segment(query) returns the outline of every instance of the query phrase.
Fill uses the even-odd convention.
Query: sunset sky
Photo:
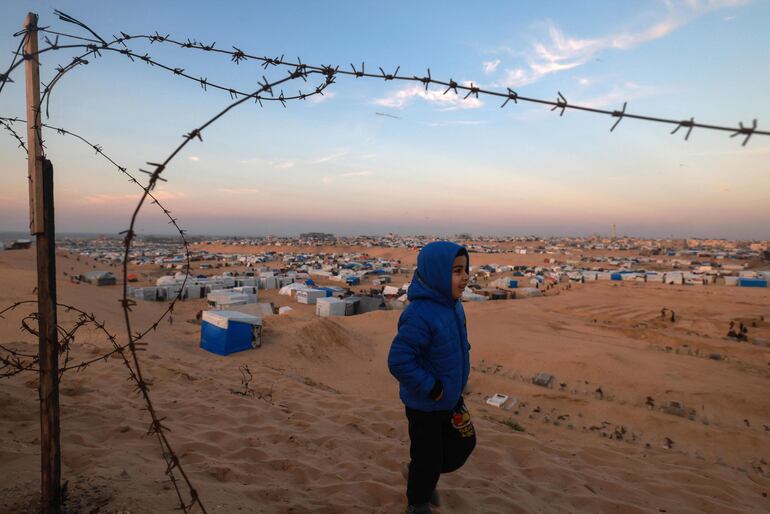
[[[426,92],[419,84],[339,77],[324,96],[287,104],[244,105],[226,115],[172,161],[158,194],[191,234],[291,234],[313,230],[340,234],[439,233],[574,235],[610,232],[613,222],[620,233],[639,236],[714,237],[770,239],[770,137],[755,137],[744,147],[727,133],[694,130],[689,140],[663,125],[626,119],[610,134],[613,118],[568,110],[562,118],[542,105],[509,103],[503,110],[496,98],[463,99],[436,87]],[[259,55],[297,57],[310,64],[356,66],[422,76],[429,67],[433,77],[552,100],[560,90],[570,103],[617,110],[627,101],[629,112],[722,125],[750,124],[754,117],[765,130],[770,126],[770,1],[761,0],[653,0],[570,2],[230,2],[219,8],[213,2],[13,1],[0,3],[0,69],[5,72],[19,39],[14,37],[29,10],[39,13],[41,26],[87,37],[87,32],[57,19],[54,8],[80,19],[106,39],[118,33],[159,33]],[[48,123],[82,134],[131,171],[162,160],[181,142],[182,136],[232,102],[228,95],[116,54],[106,54],[64,76],[52,95]],[[126,228],[139,191],[86,145],[50,131],[46,133],[47,152],[55,167],[57,230],[114,233]],[[253,92],[264,74],[271,80],[286,75],[285,69],[264,69],[253,59],[236,65],[226,56],[130,40],[132,51],[226,86]],[[28,212],[26,158],[5,130],[0,130],[0,231],[26,229]],[[23,66],[0,94],[0,116],[25,116]],[[78,52],[63,50],[42,55],[41,80],[47,84],[58,65],[67,64]],[[151,205],[143,209],[139,230],[144,233],[169,233],[168,225]],[[307,84],[289,84],[287,95],[319,82],[312,77]]]

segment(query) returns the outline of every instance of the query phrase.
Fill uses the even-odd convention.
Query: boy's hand
[[[430,393],[430,397],[435,401],[440,401],[443,397],[443,386],[442,382],[438,379],[436,379],[433,387]]]

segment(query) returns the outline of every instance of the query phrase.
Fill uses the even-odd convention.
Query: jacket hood
[[[466,255],[466,272],[469,272],[469,256],[465,247],[455,243],[446,241],[431,242],[420,250],[417,261],[417,269],[407,294],[409,300],[420,299],[429,299],[441,303],[451,304],[455,302],[451,295],[452,266],[455,258],[459,255]]]

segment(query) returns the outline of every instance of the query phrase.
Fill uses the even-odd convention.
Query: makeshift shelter
[[[348,316],[359,314],[360,302],[360,298],[356,296],[350,296],[343,299],[345,306],[345,315]]]
[[[474,293],[471,289],[466,287],[462,294],[461,299],[463,301],[485,301],[489,299],[486,296]]]
[[[242,305],[250,303],[249,300],[249,295],[233,291],[223,290],[218,291],[213,291],[207,295],[207,299],[210,305],[220,307],[236,305]]]
[[[536,288],[530,288],[526,287],[524,288],[518,288],[516,292],[516,298],[536,297],[543,296],[542,291]]]
[[[318,298],[316,301],[316,315],[321,317],[340,316],[345,316],[346,307],[344,301],[338,298],[330,297],[325,298]]]
[[[156,286],[164,286],[175,285],[177,284],[177,280],[172,276],[162,276],[156,280]]]
[[[225,355],[261,346],[262,321],[260,317],[233,311],[203,311],[202,316],[200,347],[208,351],[221,355]]]
[[[99,286],[111,285],[115,285],[117,281],[115,276],[111,272],[107,271],[89,271],[83,276],[83,280],[88,283]]]
[[[279,291],[279,294],[289,296],[295,295],[298,290],[310,289],[308,285],[297,282],[283,286]]]
[[[233,306],[227,309],[234,311],[257,316],[261,318],[274,315],[273,307],[271,303],[263,302],[261,303],[254,303],[250,304]]]
[[[201,285],[197,284],[191,284],[189,285],[185,285],[184,290],[182,295],[182,299],[199,299],[204,297],[205,293],[205,287]]]
[[[298,290],[296,296],[297,302],[299,303],[311,305],[315,304],[318,298],[325,298],[327,295],[325,290],[319,289],[306,289],[302,290]]]

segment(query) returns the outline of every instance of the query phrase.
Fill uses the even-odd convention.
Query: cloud
[[[577,82],[582,86],[586,86],[590,85],[592,81],[590,79],[583,77],[579,78],[578,77]]]
[[[188,159],[190,161],[196,162],[200,161],[200,157],[198,156],[189,156]]]
[[[435,104],[441,107],[440,110],[471,109],[480,108],[483,104],[480,99],[470,96],[466,99],[462,98],[466,95],[455,94],[453,91],[448,91],[445,95],[443,90],[430,89],[426,91],[424,87],[416,84],[407,86],[391,92],[385,97],[373,100],[375,104],[391,108],[403,109],[416,98],[420,98],[429,103]],[[471,83],[465,83],[466,86]]]
[[[329,176],[324,176],[323,178],[322,176],[321,182],[324,184],[331,184],[334,180],[334,178]]]
[[[218,188],[217,191],[224,193],[233,195],[246,194],[254,194],[259,193],[259,189],[255,188]]]
[[[651,86],[641,85],[631,81],[627,81],[621,85],[612,87],[610,90],[598,96],[591,98],[579,99],[575,99],[574,103],[587,107],[596,108],[604,108],[610,106],[620,107],[623,102],[648,96],[655,94],[658,90]]]
[[[280,169],[282,170],[289,169],[295,166],[296,162],[297,161],[285,159],[279,159],[271,160],[263,158],[257,157],[252,158],[244,159],[238,161],[240,164],[268,166],[275,169]]]
[[[136,202],[140,199],[141,193],[117,195],[109,194],[95,194],[84,196],[79,203],[91,205],[124,204]],[[182,192],[160,190],[156,190],[151,193],[155,198],[162,201],[181,198],[185,198],[186,194]]]
[[[334,153],[325,155],[315,159],[308,161],[312,164],[319,164],[328,162],[347,155],[350,153],[346,151],[344,151]]]
[[[492,61],[487,61],[482,63],[483,68],[483,72],[486,74],[490,74],[495,72],[502,61],[499,59],[495,59]]]
[[[270,166],[276,169],[289,169],[295,166],[295,162],[290,160],[282,160],[278,161],[270,161]]]
[[[315,105],[325,102],[335,97],[336,93],[333,91],[327,91],[322,94],[316,94],[312,96],[307,97],[307,100],[310,104]]]
[[[342,177],[354,177],[369,176],[373,175],[371,171],[366,170],[364,171],[354,171],[343,173],[338,176]]]
[[[662,19],[647,27],[634,31],[622,31],[595,38],[579,38],[570,36],[552,22],[547,23],[547,38],[533,42],[530,55],[526,60],[526,67],[506,68],[504,76],[495,83],[495,87],[505,87],[516,88],[536,82],[549,74],[577,68],[589,62],[606,49],[627,50],[656,39],[662,38],[704,14],[715,10],[739,6],[748,3],[748,0],[684,0],[680,1],[664,0],[665,14]],[[516,52],[508,50],[510,54],[519,57]]]

